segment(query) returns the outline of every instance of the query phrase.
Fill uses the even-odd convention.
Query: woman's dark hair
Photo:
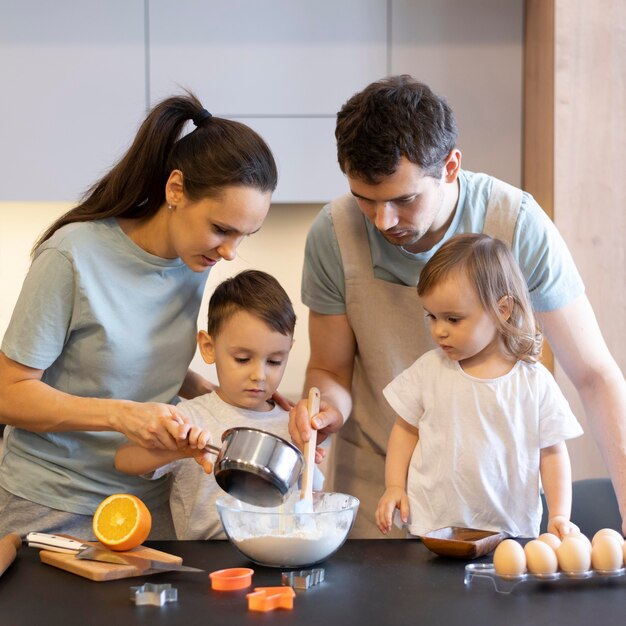
[[[118,163],[99,181],[88,190],[81,200],[80,204],[63,215],[48,228],[34,245],[33,252],[65,224],[114,217],[145,218],[155,214],[165,201],[165,186],[171,172],[178,168],[183,174],[184,194],[193,201],[208,197],[216,197],[225,186],[239,185],[253,188],[263,192],[275,190],[277,182],[277,168],[271,151],[266,143],[254,130],[239,122],[210,116],[194,94],[187,92],[183,95],[167,98],[154,107],[140,127],[130,148]],[[181,137],[185,124],[193,119],[198,126],[191,132]]]
[[[281,285],[273,276],[258,270],[245,270],[219,284],[212,295],[209,302],[207,331],[209,335],[216,337],[224,323],[234,314],[242,310],[247,312],[263,320],[272,329],[284,335],[292,336],[295,330],[296,316],[289,297]]]
[[[404,157],[424,170],[426,175],[439,177],[447,157],[456,144],[457,128],[453,112],[444,99],[436,94],[426,85],[417,81],[407,74],[390,77],[373,83],[349,99],[338,113],[335,134],[337,142],[338,160],[342,172],[371,184],[377,184],[383,178],[391,175],[396,171],[400,158]]]

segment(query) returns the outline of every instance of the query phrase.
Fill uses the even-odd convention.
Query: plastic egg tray
[[[538,575],[528,573],[518,576],[505,577],[496,574],[493,563],[474,563],[466,565],[464,580],[465,585],[470,585],[474,579],[478,579],[482,578],[491,580],[497,592],[507,594],[511,593],[518,584],[531,581],[546,582],[558,581],[560,580],[579,581],[591,579],[612,579],[626,576],[626,568],[622,568],[610,571],[594,570],[590,570],[583,572],[564,572],[560,571],[553,574]]]

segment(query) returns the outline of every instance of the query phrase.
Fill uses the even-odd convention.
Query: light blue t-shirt
[[[530,194],[524,192],[512,243],[512,250],[527,281],[533,306],[536,311],[556,310],[568,304],[584,292],[584,286],[567,246],[554,225]],[[459,175],[460,191],[457,208],[452,221],[442,241],[426,252],[412,253],[389,243],[369,220],[365,219],[375,277],[394,283],[410,286],[417,285],[422,268],[441,246],[454,235],[464,233],[482,233],[493,179],[489,175],[461,171]],[[330,205],[326,205],[314,221],[307,237],[302,282],[302,302],[311,309],[321,314],[338,315],[345,313],[345,290],[343,266],[330,211]]]
[[[67,225],[58,230],[38,251],[26,278],[1,347],[7,357],[26,366],[44,370],[42,381],[60,391],[77,396],[172,403],[178,401],[177,394],[196,349],[197,318],[208,273],[195,273],[180,259],[164,259],[146,252],[125,235],[115,218]],[[0,463],[0,486],[14,494],[40,504],[74,513],[91,514],[103,498],[113,493],[131,492],[142,498],[149,507],[166,502],[168,495],[168,480],[149,482],[114,470],[114,451],[126,438],[118,432],[67,432],[37,433],[10,427],[5,432],[5,444]]]

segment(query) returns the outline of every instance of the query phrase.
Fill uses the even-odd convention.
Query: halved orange
[[[113,494],[102,501],[96,510],[92,522],[94,534],[101,543],[110,549],[120,551],[129,550],[138,546],[148,537],[151,527],[151,513],[141,499],[131,494]]]

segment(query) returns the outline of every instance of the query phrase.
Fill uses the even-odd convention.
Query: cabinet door
[[[275,201],[321,202],[345,192],[348,188],[336,162],[334,131],[335,114],[347,98],[370,82],[385,75],[387,54],[387,4],[385,0],[318,0],[314,2],[296,2],[290,0],[179,0],[150,0],[150,81],[152,102],[185,88],[193,90],[212,113],[246,122],[262,134],[275,152],[281,172]]]
[[[77,0],[58,0],[51,2],[0,0],[0,74],[3,80],[3,96],[0,100],[0,132],[3,148],[0,152],[0,169],[3,173],[0,200],[75,200],[112,165],[128,146],[146,112],[145,86],[144,4],[142,0],[110,0],[100,3]]]
[[[473,171],[484,171],[516,185],[521,185],[524,0],[419,0],[392,0],[392,26],[391,73],[407,73],[426,83],[435,91],[446,98],[455,112],[459,129],[459,146],[463,153],[463,166]]]

